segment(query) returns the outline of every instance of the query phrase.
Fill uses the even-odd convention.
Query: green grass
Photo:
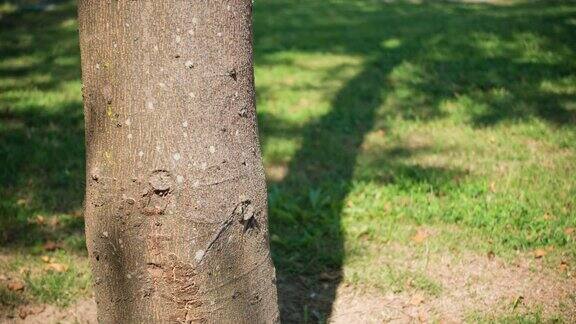
[[[385,254],[401,260],[406,257],[392,246],[411,247],[419,258],[441,251],[483,253],[490,251],[506,259],[544,247],[555,247],[546,260],[564,259],[576,264],[576,238],[565,234],[565,228],[576,227],[576,37],[576,4],[568,1],[525,1],[471,4],[443,1],[416,2],[363,0],[351,1],[260,0],[255,2],[255,49],[257,96],[261,137],[269,182],[272,253],[281,278],[303,280],[309,287],[316,287],[322,274],[344,272],[343,280],[353,284],[374,286],[384,290],[403,291],[407,282],[432,296],[441,294],[443,288],[419,270],[411,270],[395,262],[386,270],[372,266],[370,261]],[[39,246],[46,240],[62,241],[68,254],[83,256],[82,220],[81,216],[84,166],[83,129],[79,74],[79,59],[74,6],[65,2],[48,13],[21,9],[10,1],[0,5],[0,197],[0,237],[5,255],[14,250],[39,253]],[[29,293],[39,300],[52,302],[71,291],[76,283],[48,275],[35,280]],[[425,227],[434,233],[423,246],[410,241],[416,230]],[[31,221],[39,215],[60,220],[50,226]],[[325,294],[331,300],[340,279],[335,279]],[[298,313],[310,308],[305,297],[295,306]],[[329,315],[329,301],[320,312]]]

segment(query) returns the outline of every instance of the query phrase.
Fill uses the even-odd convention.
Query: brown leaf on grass
[[[64,264],[58,263],[50,263],[46,265],[46,269],[49,270],[51,270],[57,272],[65,272],[68,270],[68,266]]]
[[[562,272],[566,272],[568,269],[568,263],[564,260],[562,260],[559,265],[559,271]]]
[[[420,244],[424,242],[429,236],[428,232],[424,229],[418,229],[415,235],[412,236],[411,239],[414,242]]]
[[[49,256],[45,255],[41,257],[41,260],[46,263],[48,263],[53,262],[53,258],[52,258]]]
[[[42,215],[37,215],[33,221],[35,223],[39,225],[42,225],[46,223],[46,220],[44,216]]]
[[[25,285],[23,282],[19,281],[12,281],[7,284],[7,288],[11,291],[20,291],[24,290],[25,286]]]
[[[540,248],[533,251],[534,257],[538,259],[544,257],[548,252],[544,249]]]
[[[61,248],[61,245],[55,242],[51,241],[48,241],[44,243],[43,248],[46,251],[54,251],[57,249]]]
[[[45,309],[45,305],[24,305],[19,307],[18,311],[18,315],[21,319],[25,319],[26,317],[30,315],[34,315],[42,313]]]
[[[574,233],[576,229],[572,227],[568,227],[564,229],[564,233],[569,236],[573,234]]]

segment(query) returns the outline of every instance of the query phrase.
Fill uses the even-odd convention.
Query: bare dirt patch
[[[497,259],[474,255],[460,256],[445,255],[430,260],[425,270],[425,274],[442,286],[442,292],[436,297],[409,290],[398,293],[385,293],[371,289],[360,289],[350,286],[342,285],[338,288],[332,310],[331,323],[349,323],[353,322],[370,323],[393,322],[401,323],[439,321],[449,323],[459,323],[475,312],[491,318],[513,314],[522,314],[540,311],[543,317],[560,317],[567,322],[576,322],[576,280],[544,268],[539,262],[528,259],[522,259],[509,264]]]
[[[15,318],[6,318],[0,319],[0,322],[5,323],[18,324],[16,323],[41,324],[50,324],[54,323],[69,324],[97,324],[96,308],[96,304],[93,298],[87,298],[79,301],[67,308],[63,309],[54,306],[46,305],[37,306],[25,305],[19,307]]]
[[[539,310],[544,318],[557,316],[568,322],[576,322],[576,279],[545,268],[537,259],[521,258],[511,264],[495,258],[470,254],[463,256],[445,254],[432,257],[427,263],[424,273],[442,286],[442,291],[436,296],[431,296],[415,289],[408,289],[399,293],[387,292],[373,288],[356,286],[345,283],[341,284],[336,288],[327,283],[314,288],[301,282],[283,280],[280,291],[286,295],[281,297],[284,319],[285,323],[300,322],[295,318],[301,319],[303,310],[295,308],[293,303],[305,299],[310,301],[307,319],[313,322],[320,319],[318,309],[332,305],[329,323],[380,323],[384,322],[401,323],[427,322],[438,321],[446,323],[460,323],[473,313],[483,314],[489,317],[528,313]],[[92,298],[80,300],[70,308],[62,309],[52,306],[20,306],[16,314],[23,314],[30,310],[24,319],[18,317],[2,320],[7,323],[96,323],[96,304]],[[324,294],[334,294],[333,302]],[[420,266],[414,260],[413,265],[415,269]]]

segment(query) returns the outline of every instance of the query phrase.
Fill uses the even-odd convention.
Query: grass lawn
[[[357,307],[366,319],[392,320],[397,309],[400,317],[423,321],[462,320],[473,322],[576,322],[576,243],[576,3],[567,1],[498,1],[474,3],[451,1],[320,1],[256,0],[254,11],[256,78],[260,131],[269,186],[272,255],[280,277],[279,288],[284,321],[313,323],[350,316],[344,309]],[[90,281],[83,238],[84,138],[78,46],[74,2],[61,1],[49,11],[4,0],[0,5],[0,285],[0,313],[11,313],[24,303],[48,303],[62,308],[90,294]],[[377,300],[388,300],[389,317],[372,317],[366,307],[383,307]],[[25,283],[24,291],[7,288],[14,281]]]

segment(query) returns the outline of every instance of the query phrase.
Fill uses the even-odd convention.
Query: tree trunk
[[[79,0],[79,19],[87,145],[86,238],[93,273],[99,320],[105,323],[139,322],[144,323],[165,322],[264,323],[279,322],[274,270],[269,251],[266,190],[258,138],[255,105],[252,52],[251,0],[219,1],[166,0],[159,1]]]

